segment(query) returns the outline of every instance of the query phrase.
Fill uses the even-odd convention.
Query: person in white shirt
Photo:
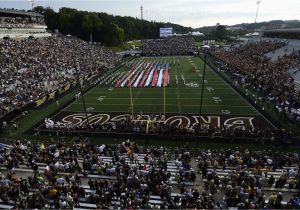
[[[296,172],[293,168],[289,170],[289,177],[295,177],[296,176]]]
[[[56,183],[59,184],[63,184],[64,182],[64,178],[60,177],[56,179]]]
[[[272,165],[273,163],[272,159],[268,158],[267,157],[267,161],[268,165]]]

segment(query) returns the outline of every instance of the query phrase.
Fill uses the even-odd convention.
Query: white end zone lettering
[[[224,122],[224,126],[228,128],[240,128],[244,130],[251,128],[253,129],[254,127],[253,122],[254,118],[252,117],[238,117],[234,118],[230,118],[228,119]]]

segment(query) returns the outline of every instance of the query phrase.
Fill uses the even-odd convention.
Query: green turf
[[[203,73],[203,63],[201,59],[196,57],[161,57],[157,58],[139,58],[139,60],[150,61],[167,61],[172,62],[170,74],[170,86],[165,89],[166,100],[165,103],[165,109],[166,113],[199,113],[200,105],[202,77]],[[222,110],[229,110],[232,115],[257,115],[256,110],[250,105],[212,70],[207,66],[206,74],[205,78],[206,82],[204,88],[203,103],[202,114],[222,114]],[[84,97],[87,107],[92,107],[94,112],[130,112],[132,108],[131,104],[129,88],[115,88],[109,92],[109,86],[102,86],[100,85],[87,92]],[[151,88],[132,88],[133,102],[133,108],[134,112],[164,113],[164,88]],[[79,112],[83,112],[82,100],[78,100],[65,109],[66,111]],[[185,79],[186,84],[191,83],[198,84],[198,87],[189,87],[185,86],[182,79],[182,74]],[[213,97],[218,97],[223,101],[216,103]],[[128,71],[128,67],[124,67],[118,71]],[[98,101],[99,97],[104,97],[103,101]],[[178,79],[178,84],[176,84],[176,74]],[[197,67],[193,70],[193,63]],[[174,63],[179,61],[180,65]],[[209,91],[212,87],[214,91]]]
[[[57,106],[56,102],[53,102],[44,108],[42,108],[35,110],[30,110],[28,114],[28,115],[17,120],[18,126],[18,130],[14,130],[10,124],[7,129],[5,129],[3,134],[1,136],[5,138],[9,138],[11,137],[18,136],[22,137],[24,132],[25,132],[31,128],[42,120],[50,115],[54,112],[60,109],[61,108]],[[62,98],[58,100],[61,107],[62,106],[63,106],[70,102],[75,95],[75,91],[73,91],[66,95]],[[28,137],[30,136],[25,136]]]
[[[180,60],[180,66],[171,66],[171,82],[170,87],[166,88],[166,112],[187,113],[198,113],[201,93],[201,86],[194,88],[185,88],[180,78],[182,74],[185,78],[187,83],[192,82],[201,84],[203,78],[198,75],[203,74],[203,63],[199,58],[189,57],[195,64],[200,72],[193,72],[193,68],[187,57],[160,57],[158,58],[138,58],[144,60],[164,60],[169,61]],[[203,113],[221,114],[221,110],[228,109],[233,115],[248,114],[255,115],[259,114],[251,106],[214,72],[209,68],[207,68],[206,80],[209,80],[204,89]],[[87,107],[93,107],[96,112],[126,112],[131,111],[129,93],[129,88],[116,88],[112,91],[108,90],[110,86],[97,86],[86,93],[85,98],[87,103]],[[5,130],[1,137],[6,138],[9,142],[9,139],[29,139],[34,143],[38,142],[51,143],[51,139],[58,139],[56,135],[35,136],[23,133],[28,129],[59,109],[54,102],[41,109],[30,111],[30,114],[25,117],[18,120],[19,130],[15,131],[9,128]],[[138,89],[132,88],[134,99],[134,112],[163,112],[163,88],[140,88]],[[210,143],[198,141],[196,142],[187,142],[191,147],[208,148],[226,148],[238,146],[238,144],[226,143]],[[286,151],[295,151],[300,150],[298,146],[287,148],[265,145],[256,145],[246,144],[244,148],[261,149],[270,149]],[[187,143],[186,141],[163,141],[156,139],[150,139],[149,144],[155,145],[180,146]],[[104,138],[92,137],[91,141],[96,144],[105,143],[111,143],[124,141],[125,139]],[[80,100],[73,103],[64,110],[78,112],[83,112],[83,107]],[[61,105],[68,103],[74,96],[74,91],[60,100]],[[223,100],[220,104],[215,103],[212,97],[219,97]],[[145,140],[143,138],[134,140],[140,144],[144,144]],[[72,142],[72,136],[63,136],[68,142]],[[128,71],[128,67],[124,66],[116,71]],[[97,99],[101,96],[107,96],[101,103]],[[175,75],[177,75],[180,83],[176,86]],[[215,88],[213,92],[209,92],[207,87]]]

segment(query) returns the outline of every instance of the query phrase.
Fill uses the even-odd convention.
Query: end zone
[[[102,125],[114,123],[126,120],[131,120],[136,123],[141,122],[149,122],[151,123],[158,122],[162,123],[166,125],[179,126],[186,128],[189,128],[199,123],[203,126],[209,126],[213,128],[218,128],[222,127],[227,128],[240,128],[244,130],[263,129],[272,129],[273,127],[266,119],[259,115],[245,115],[241,116],[227,115],[213,115],[205,114],[200,116],[196,114],[186,114],[166,113],[166,117],[160,114],[148,113],[140,114],[142,113],[137,113],[134,115],[134,119],[131,119],[131,115],[127,113],[123,113],[113,112],[111,113],[107,112],[105,113],[88,113],[88,121],[89,125]],[[87,119],[85,113],[81,113],[62,111],[52,118],[53,123],[52,128],[75,127],[83,126],[87,123]],[[33,129],[42,130],[49,129],[49,125],[42,121],[39,125]]]

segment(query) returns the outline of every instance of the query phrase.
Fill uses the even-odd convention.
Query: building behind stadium
[[[38,14],[38,13],[22,11],[10,9],[0,9],[0,39],[6,39],[13,38],[11,39],[33,38],[46,37],[51,36],[51,34],[47,32],[47,27],[45,23],[43,15]]]

